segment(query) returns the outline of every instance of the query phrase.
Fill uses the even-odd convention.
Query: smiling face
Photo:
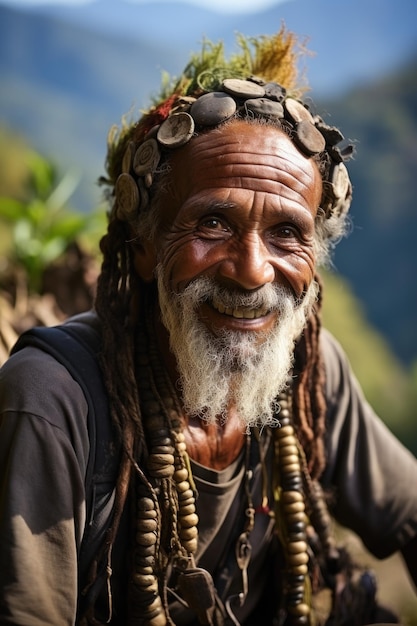
[[[287,288],[296,299],[301,298],[314,277],[314,222],[321,195],[321,178],[315,163],[300,153],[289,138],[281,131],[272,127],[235,122],[227,126],[197,137],[173,156],[171,177],[174,182],[173,195],[166,194],[161,205],[163,220],[157,242],[158,260],[163,267],[169,289],[178,294],[197,277],[206,276],[214,279],[219,286],[242,293],[253,293],[265,284],[276,284]],[[224,308],[218,301],[204,303],[199,312],[199,317],[214,333],[219,328],[266,331],[274,325],[277,315],[261,309],[256,310]]]
[[[207,414],[207,406],[211,412],[210,419],[226,413],[230,402],[238,405],[246,424],[261,417],[266,422],[271,419],[273,399],[285,383],[292,360],[294,338],[301,332],[316,292],[310,288],[314,275],[314,222],[321,195],[321,177],[314,162],[302,155],[283,132],[273,127],[234,122],[228,125],[195,138],[172,156],[170,179],[174,182],[164,192],[159,205],[162,217],[155,243],[161,311],[185,391],[185,404],[190,413]],[[150,250],[137,258],[137,269],[151,262],[152,254]],[[266,382],[265,371],[271,372],[270,381]]]

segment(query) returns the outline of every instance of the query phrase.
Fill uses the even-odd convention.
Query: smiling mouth
[[[261,318],[267,315],[270,311],[270,309],[266,307],[253,308],[245,307],[227,307],[218,300],[214,298],[211,303],[212,307],[217,311],[222,314],[230,316],[234,318],[241,319],[256,319]]]

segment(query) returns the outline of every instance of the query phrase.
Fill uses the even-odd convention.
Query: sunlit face
[[[172,187],[166,189],[160,203],[162,222],[155,243],[160,311],[175,362],[184,409],[190,415],[198,415],[209,421],[224,420],[233,406],[243,426],[274,424],[277,394],[286,386],[293,359],[294,341],[301,333],[316,296],[316,286],[312,284],[314,272],[314,220],[321,195],[321,179],[315,164],[300,153],[285,134],[275,128],[236,122],[228,126],[195,138],[172,156]],[[170,369],[168,345],[160,338],[165,362]],[[138,258],[138,270],[142,260],[152,266],[152,252]]]
[[[156,242],[158,257],[168,289],[179,294],[197,277],[210,277],[221,287],[235,292],[254,293],[266,284],[276,284],[285,288],[297,299],[301,298],[312,281],[314,273],[314,222],[321,195],[321,177],[315,163],[300,152],[287,135],[275,127],[250,125],[241,120],[197,137],[175,153],[171,161],[173,188],[162,200],[162,227]],[[278,313],[261,307],[250,309],[244,306],[229,308],[214,300],[200,304],[197,313],[199,319],[214,335],[225,330],[266,333],[276,325]]]

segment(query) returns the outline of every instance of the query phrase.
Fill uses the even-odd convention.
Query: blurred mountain
[[[71,169],[79,175],[80,183],[74,199],[75,206],[86,210],[100,203],[101,195],[94,182],[103,172],[107,130],[127,112],[133,116],[149,105],[149,96],[158,91],[162,70],[174,75],[179,73],[204,36],[214,40],[223,39],[230,50],[236,31],[251,35],[276,32],[283,19],[290,30],[309,37],[308,47],[318,54],[305,59],[309,83],[315,87],[310,94],[318,109],[327,111],[326,121],[341,127],[347,137],[357,140],[357,156],[351,165],[355,194],[352,210],[354,233],[337,247],[335,268],[346,277],[364,304],[365,314],[388,339],[396,354],[407,364],[417,357],[417,291],[414,273],[417,266],[414,239],[417,230],[414,200],[416,196],[417,96],[417,63],[413,56],[417,47],[413,0],[396,3],[380,0],[340,2],[336,11],[332,0],[294,0],[278,4],[270,10],[247,15],[221,15],[186,4],[152,1],[137,5],[119,0],[99,0],[94,3],[76,6],[47,6],[30,9],[20,9],[0,4],[0,123],[19,132],[39,151],[56,162],[62,170]]]
[[[367,316],[388,339],[396,352],[407,364],[417,357],[417,248],[416,244],[417,222],[416,198],[417,190],[417,54],[413,59],[399,71],[369,85],[352,91],[346,98],[331,103],[332,110],[337,112],[337,120],[346,137],[357,138],[357,157],[348,164],[355,192],[352,208],[353,233],[336,248],[335,262],[337,270],[348,278],[356,294],[364,303]]]

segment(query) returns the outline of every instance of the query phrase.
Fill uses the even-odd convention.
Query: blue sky
[[[183,0],[187,3],[221,12],[230,14],[235,13],[254,13],[288,0]],[[70,5],[75,4],[79,5],[96,1],[97,0],[0,0],[1,3],[5,4],[25,6],[46,5]],[[149,2],[149,0],[124,0],[126,1],[138,4]],[[169,2],[174,0],[164,0]]]

